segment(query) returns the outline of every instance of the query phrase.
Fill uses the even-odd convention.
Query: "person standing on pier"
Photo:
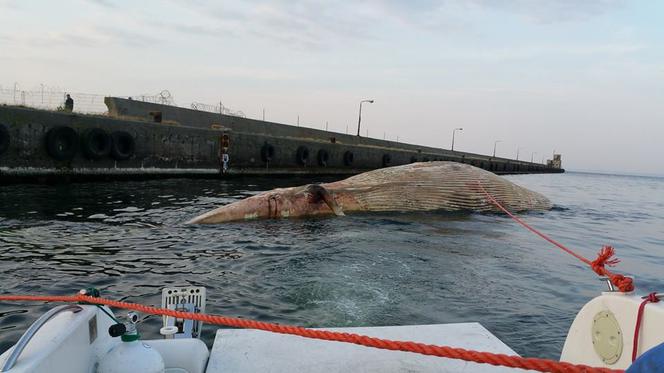
[[[64,106],[66,112],[72,112],[73,110],[74,105],[74,101],[71,97],[70,94],[66,94],[66,98]]]

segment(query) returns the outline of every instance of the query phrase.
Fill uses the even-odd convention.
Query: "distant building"
[[[547,166],[550,167],[558,169],[562,169],[561,156],[560,154],[555,154],[554,153],[552,161],[551,159],[547,160]]]

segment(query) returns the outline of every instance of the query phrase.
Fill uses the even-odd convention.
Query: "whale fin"
[[[306,187],[307,192],[311,194],[313,198],[313,201],[317,202],[321,200],[325,202],[328,207],[333,211],[336,216],[345,216],[343,211],[330,192],[324,187],[318,184],[311,184]]]

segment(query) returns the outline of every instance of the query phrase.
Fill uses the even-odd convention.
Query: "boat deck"
[[[291,372],[298,371],[331,373],[336,372],[384,372],[388,371],[421,372],[514,372],[514,369],[423,355],[407,352],[383,350],[345,343],[318,340],[289,335],[277,334],[255,330],[221,329],[217,332],[206,372]],[[513,355],[517,355],[514,351],[478,323],[449,324],[375,327],[332,328],[328,330],[359,334],[386,339],[418,342],[439,345],[445,345],[475,350]]]

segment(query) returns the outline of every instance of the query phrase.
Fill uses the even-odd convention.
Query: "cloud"
[[[185,8],[198,14],[198,24],[173,24],[174,29],[186,33],[208,36],[220,36],[219,32],[231,32],[237,35],[249,35],[262,39],[274,41],[298,48],[316,48],[352,39],[363,39],[372,38],[371,26],[377,24],[371,15],[362,11],[363,4],[334,4],[322,1],[286,1],[277,0],[269,2],[260,2],[250,1],[237,4],[220,4],[198,1],[190,4]]]
[[[532,21],[539,23],[552,23],[584,20],[607,13],[618,8],[624,4],[624,0],[552,0],[544,1],[522,0],[471,0],[475,5],[483,8],[502,11],[522,16]]]
[[[280,0],[262,1],[252,0],[241,2],[220,4],[210,1],[196,0],[185,3],[172,1],[173,5],[197,14],[196,24],[178,23],[168,24],[169,28],[181,33],[211,37],[216,37],[228,35],[250,35],[257,38],[274,41],[295,48],[317,48],[389,38],[381,33],[382,28],[391,26],[404,27],[410,30],[426,30],[436,33],[474,33],[476,12],[501,12],[511,14],[536,23],[547,23],[577,21],[601,15],[619,7],[624,0],[552,0],[544,2],[529,0],[416,0],[409,1],[393,0],[370,0],[358,2],[331,2],[319,0]]]
[[[18,10],[19,8],[19,1],[15,0],[0,0],[0,9],[7,10]]]
[[[85,0],[87,1],[94,4],[107,8],[115,8],[118,6],[112,2],[108,0]]]
[[[155,36],[151,33],[138,31],[134,28],[124,27],[124,28],[112,26],[94,26],[95,34],[102,38],[106,38],[106,41],[110,43],[123,46],[142,47],[152,46],[163,41],[163,39]]]
[[[43,33],[29,34],[0,35],[0,39],[8,44],[13,44],[14,46],[25,47],[46,48],[55,47],[59,48],[69,46],[88,49],[91,48],[102,48],[112,45],[120,46],[141,47],[151,46],[161,41],[161,39],[135,31],[107,26],[81,25],[69,30],[61,31],[51,31]]]
[[[604,56],[615,56],[631,54],[644,50],[646,46],[639,44],[588,44],[584,45],[537,45],[506,48],[491,48],[476,50],[456,51],[453,56],[454,59],[461,59],[501,61],[516,60],[534,58],[551,55],[560,56],[570,56],[574,57],[593,56],[603,55]]]

